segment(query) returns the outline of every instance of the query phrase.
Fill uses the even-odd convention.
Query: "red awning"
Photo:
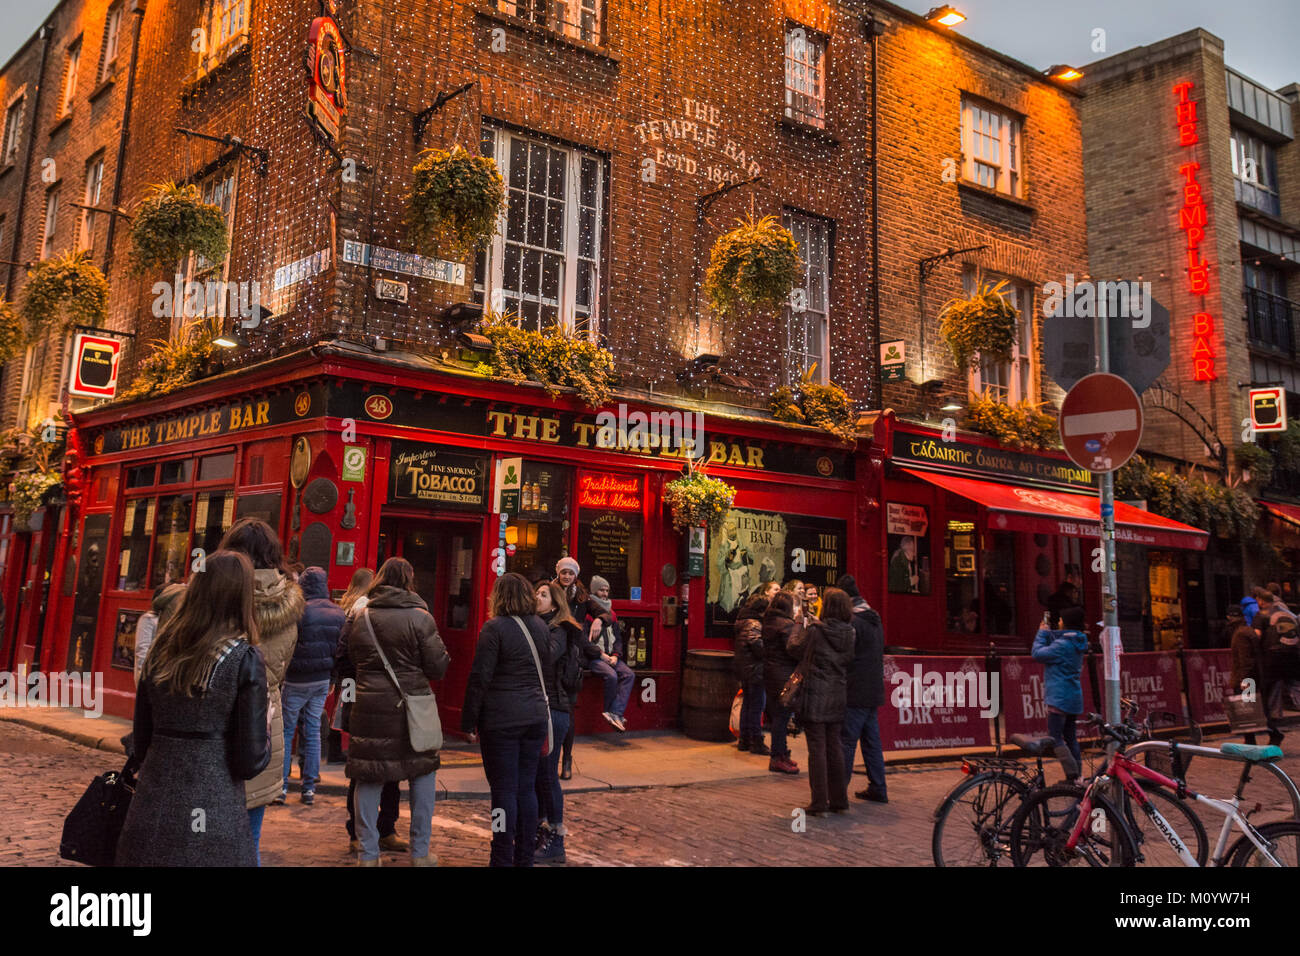
[[[1288,504],[1262,500],[1258,502],[1269,512],[1275,516],[1300,528],[1300,505]]]
[[[970,500],[988,509],[990,513],[989,527],[995,530],[1019,531],[1080,537],[1101,538],[1100,499],[1094,496],[1004,484],[904,468],[908,474]],[[1209,536],[1207,532],[1117,501],[1115,505],[1116,540],[1155,547],[1205,550]]]

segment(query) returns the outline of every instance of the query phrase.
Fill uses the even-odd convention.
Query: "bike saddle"
[[[1231,743],[1222,743],[1220,749],[1221,753],[1242,758],[1252,763],[1261,762],[1268,762],[1282,758],[1284,754],[1280,747],[1273,745],[1261,746]]]
[[[1049,756],[1054,753],[1055,741],[1049,736],[1034,736],[1016,733],[1008,736],[1008,743],[1020,748],[1032,756]]]

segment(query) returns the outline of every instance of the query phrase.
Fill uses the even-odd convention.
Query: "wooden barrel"
[[[695,649],[687,652],[682,684],[682,720],[684,734],[695,739],[714,741],[731,741],[729,725],[731,708],[738,686],[734,671],[734,652],[726,650]]]

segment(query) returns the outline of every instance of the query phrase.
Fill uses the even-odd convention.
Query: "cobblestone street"
[[[957,781],[956,762],[890,768],[890,805],[869,804],[855,800],[849,815],[807,819],[807,832],[794,832],[792,811],[808,802],[807,778],[771,776],[709,784],[576,793],[566,796],[569,865],[603,866],[791,865],[930,866],[931,814],[943,796]],[[43,866],[60,864],[57,849],[63,818],[94,775],[119,764],[119,755],[92,749],[12,723],[0,723],[0,866]],[[345,801],[343,795],[320,793],[313,807],[302,806],[295,787],[286,806],[268,808],[262,843],[263,865],[336,866],[352,862],[344,827]],[[434,821],[434,850],[443,866],[485,866],[490,836],[487,799],[440,799]],[[1228,796],[1239,764],[1204,761],[1193,767],[1189,782],[1217,796]],[[1270,781],[1262,783],[1254,799],[1266,804],[1258,820],[1282,815],[1279,789]],[[385,854],[385,864],[406,865],[405,854]],[[1294,776],[1300,760],[1288,757],[1283,766]],[[406,804],[397,831],[405,838]],[[855,790],[866,784],[861,773],[854,775]]]

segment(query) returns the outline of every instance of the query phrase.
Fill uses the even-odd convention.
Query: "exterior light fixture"
[[[950,399],[945,405],[941,406],[941,411],[946,412],[954,412],[962,410],[965,407],[954,400]]]
[[[478,333],[466,331],[461,331],[457,333],[456,339],[458,346],[464,349],[481,352],[492,351],[492,341],[485,336]]]
[[[924,16],[927,21],[945,26],[952,27],[965,21],[966,17],[950,5],[945,5],[933,8]]]
[[[1071,66],[1063,64],[1058,64],[1049,68],[1046,72],[1049,78],[1063,82],[1071,82],[1082,78],[1083,72]]]
[[[235,328],[230,333],[222,332],[212,339],[212,344],[220,348],[231,350],[247,347],[248,342],[245,336]]]

